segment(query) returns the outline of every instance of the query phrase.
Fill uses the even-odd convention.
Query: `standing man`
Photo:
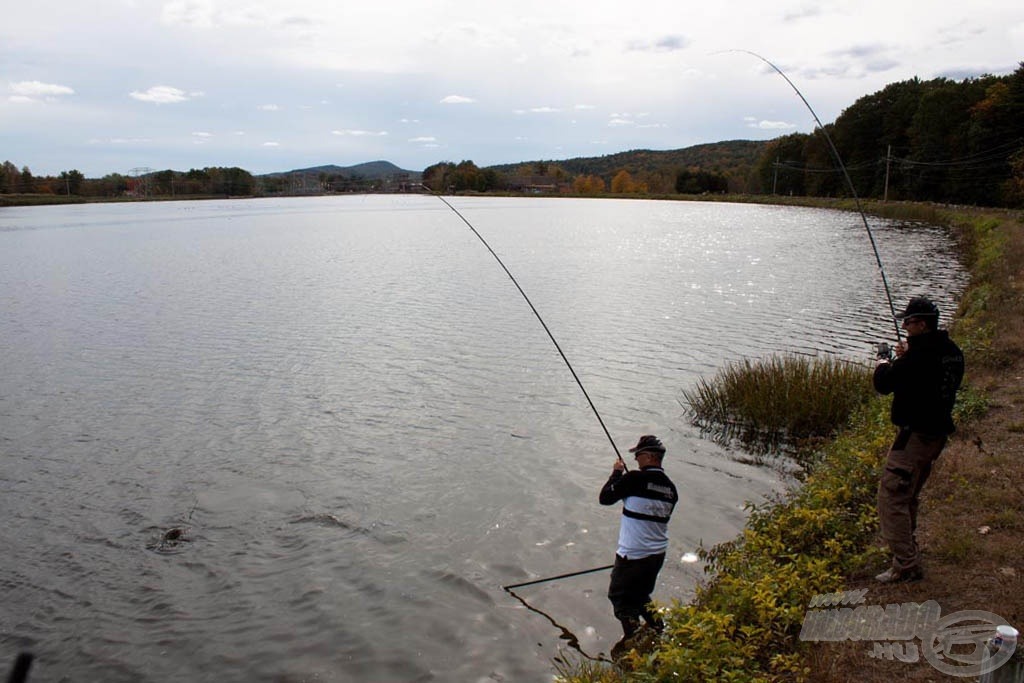
[[[928,298],[916,297],[910,300],[901,316],[907,339],[895,348],[896,360],[890,360],[887,345],[879,345],[879,361],[873,376],[874,388],[882,394],[894,394],[890,418],[899,431],[889,451],[878,489],[878,511],[881,533],[893,554],[891,567],[875,577],[882,583],[917,581],[924,577],[915,534],[920,493],[950,434],[955,430],[951,414],[964,372],[964,355],[945,330],[937,329],[939,309]]]
[[[625,465],[621,458],[614,463],[613,471],[600,492],[599,501],[602,505],[611,505],[619,501],[623,502],[617,553],[611,576],[608,594],[616,617],[622,624],[624,635],[621,644],[639,629],[641,616],[656,632],[663,628],[663,623],[651,609],[649,605],[658,574],[663,564],[668,543],[667,526],[678,497],[676,487],[662,469],[662,460],[666,449],[656,436],[644,434],[630,451],[635,454],[639,469],[624,473]]]

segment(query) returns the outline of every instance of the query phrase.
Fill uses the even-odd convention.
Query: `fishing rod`
[[[511,589],[524,587],[542,583],[583,575],[611,569],[615,566],[613,564],[585,570],[562,574],[515,584],[507,585],[501,587],[506,591],[512,593]]]
[[[802,93],[784,72],[776,65],[756,52],[742,49],[727,50],[727,52],[739,52],[748,54],[764,62],[782,77],[796,93],[814,118],[818,128],[824,136],[827,142],[831,153],[842,171],[849,189],[854,199],[856,207],[860,215],[874,253],[883,284],[896,334],[897,343],[902,340],[900,329],[887,277],[879,253],[874,236],[870,228],[852,180],[832,139],[816,113]]]
[[[583,394],[607,437],[618,459],[622,463],[624,471],[629,470],[601,416],[579,377],[551,331],[532,302],[509,269],[494,250],[468,219],[440,194],[421,182],[421,186],[442,202],[459,217],[487,249],[511,280],[530,308],[559,353]]]

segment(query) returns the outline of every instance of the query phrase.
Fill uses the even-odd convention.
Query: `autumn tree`
[[[633,179],[631,174],[626,170],[622,169],[612,178],[611,185],[611,192],[615,194],[623,194],[636,192],[636,184]]]
[[[598,176],[592,175],[580,175],[573,182],[573,189],[575,193],[585,195],[594,195],[603,193],[607,189],[604,180]]]

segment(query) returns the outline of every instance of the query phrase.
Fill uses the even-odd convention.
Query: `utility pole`
[[[887,202],[888,196],[889,177],[890,173],[891,151],[891,144],[887,146],[886,168],[884,189],[884,193],[883,202]]]
[[[777,181],[779,162],[779,157],[777,157],[775,162],[773,165],[773,181],[772,196],[776,195]]]

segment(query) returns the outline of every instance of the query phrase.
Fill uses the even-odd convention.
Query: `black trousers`
[[[616,555],[609,586],[608,597],[612,604],[615,617],[622,621],[635,620],[642,616],[651,626],[660,622],[648,606],[656,584],[657,577],[664,563],[665,553],[632,560]]]

